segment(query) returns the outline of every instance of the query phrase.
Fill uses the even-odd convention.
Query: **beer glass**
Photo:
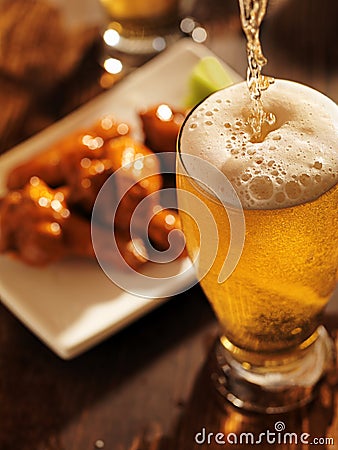
[[[332,362],[333,349],[331,340],[321,322],[323,310],[335,287],[338,262],[338,250],[337,212],[338,204],[337,167],[328,168],[327,181],[320,186],[324,162],[316,154],[319,147],[316,131],[311,138],[304,137],[307,128],[299,118],[299,136],[304,135],[297,145],[304,147],[307,159],[303,158],[302,169],[278,191],[288,175],[285,170],[278,169],[276,154],[279,145],[284,147],[288,128],[288,111],[276,111],[277,123],[265,139],[267,149],[265,154],[261,143],[246,143],[247,151],[239,141],[249,132],[241,114],[245,110],[241,105],[233,115],[233,122],[227,118],[231,109],[246,88],[245,82],[238,88],[231,87],[213,95],[189,114],[181,130],[178,142],[177,170],[178,202],[188,253],[194,261],[201,286],[209,300],[220,323],[222,333],[216,347],[218,367],[214,377],[218,391],[236,406],[250,410],[269,413],[284,412],[305,404],[314,397],[318,384]],[[220,274],[227,258],[231,242],[238,230],[232,229],[230,221],[232,207],[222,193],[224,187],[221,182],[214,182],[213,190],[209,189],[209,181],[216,178],[209,173],[205,160],[218,163],[218,159],[223,157],[226,162],[218,165],[227,179],[234,185],[242,204],[245,221],[245,240],[238,264],[226,280],[220,280]],[[323,135],[331,132],[333,143],[337,137],[337,128],[332,127],[333,115],[337,125],[338,107],[333,102],[315,91],[295,83],[278,81],[271,97],[278,98],[279,90],[295,95],[313,95],[313,109],[321,102],[329,107],[327,129],[323,130]],[[210,247],[200,243],[200,233],[206,226],[205,212],[190,201],[191,194],[204,204],[211,213],[218,232],[218,240],[214,259],[210,260]],[[306,200],[309,190],[306,186],[312,175],[315,193]],[[213,240],[215,236],[204,233],[202,238]],[[283,205],[283,196],[295,205]],[[297,148],[295,158],[302,159],[302,152]],[[200,128],[198,139],[189,137]],[[191,155],[198,156],[197,162],[190,163]],[[232,89],[234,93],[227,97],[227,89]],[[233,133],[225,135],[232,126]],[[297,195],[298,201],[293,202],[292,197]],[[294,131],[289,140],[295,140]],[[204,172],[206,181],[200,179]],[[275,173],[275,183],[270,182]],[[309,173],[302,173],[304,167]]]
[[[112,51],[131,56],[147,58],[163,50],[179,37],[179,25],[180,7],[179,0],[100,0],[106,11],[110,20],[110,24],[104,34],[104,40],[107,45]]]

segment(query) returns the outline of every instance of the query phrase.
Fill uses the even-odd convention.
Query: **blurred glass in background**
[[[121,60],[128,64],[137,66],[166,48],[182,36],[184,32],[181,27],[181,22],[184,17],[192,12],[193,0],[100,0],[101,3],[105,10],[108,17],[109,23],[103,34],[106,54],[115,57],[116,61],[110,59],[105,61],[105,68],[112,73],[121,71],[123,67]]]

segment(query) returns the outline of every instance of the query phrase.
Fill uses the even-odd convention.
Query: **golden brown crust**
[[[150,221],[159,202],[159,192],[162,186],[162,180],[159,163],[156,156],[147,146],[132,139],[129,135],[129,127],[110,116],[105,116],[88,130],[75,133],[58,142],[44,152],[15,168],[9,173],[7,181],[8,193],[0,202],[0,252],[9,252],[28,264],[41,266],[69,256],[95,257],[91,239],[91,226],[90,219],[95,200],[105,182],[113,173],[112,189],[108,190],[108,197],[96,211],[98,222],[93,226],[100,227],[99,244],[100,257],[115,265],[121,265],[117,250],[110,245],[112,222],[112,205],[116,205],[116,213],[113,224],[118,248],[120,253],[129,266],[136,269],[146,262],[148,241],[146,224],[150,222],[149,233],[152,244],[159,249],[167,249],[168,233],[180,224],[176,212],[170,212],[171,223],[168,222],[169,213],[162,212]],[[147,198],[147,202],[142,214],[133,216],[135,210],[142,200]],[[133,218],[137,235],[136,240],[130,236],[130,224]]]
[[[145,142],[154,152],[176,152],[176,143],[179,130],[183,122],[185,115],[183,111],[176,110],[165,104],[161,104],[141,112],[139,115],[141,119],[145,136]]]

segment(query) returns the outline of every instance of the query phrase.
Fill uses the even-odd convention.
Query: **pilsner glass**
[[[270,140],[274,145],[267,145],[268,158],[260,142],[250,144],[250,172],[241,160],[244,156],[243,145],[225,135],[231,121],[226,118],[224,108],[233,108],[236,100],[229,102],[226,89],[210,97],[190,113],[182,127],[178,143],[177,173],[178,202],[188,253],[193,259],[200,250],[196,265],[201,285],[212,306],[221,325],[222,334],[215,350],[219,367],[216,381],[219,392],[235,405],[250,410],[271,413],[287,411],[310,401],[313,397],[319,382],[332,362],[333,350],[331,340],[321,322],[323,310],[335,288],[338,262],[337,206],[338,202],[337,167],[332,167],[316,155],[318,149],[323,150],[316,133],[300,120],[299,142],[292,131],[290,140],[295,143],[296,155],[290,157],[290,161],[303,160],[301,173],[296,173],[284,186],[284,192],[280,187],[288,175],[284,167],[272,170],[272,160],[277,160],[274,148],[285,144],[284,129],[294,119],[284,102],[276,105],[277,125],[265,137],[264,141]],[[229,221],[229,206],[211,193],[207,186],[196,179],[193,165],[186,165],[185,152],[213,161],[218,159],[224,136],[224,152],[229,152],[226,162],[218,165],[234,186],[242,202],[245,220],[245,243],[237,267],[225,281],[219,282],[219,275],[227,255],[232,236]],[[204,261],[208,258],[208,246],[200,246],[199,233],[205,219],[204,212],[193,206],[184,192],[194,195],[209,208],[217,227],[219,238],[216,257],[207,272]],[[274,93],[281,89],[288,90],[314,96],[313,106],[322,102],[321,109],[327,102],[328,122],[323,135],[332,134],[332,142],[337,142],[338,107],[330,100],[315,91],[295,83],[277,81]],[[244,110],[241,104],[233,117],[237,136],[242,136],[248,131],[241,115]],[[312,175],[317,178],[313,180],[314,197],[304,200]],[[260,192],[258,180],[264,184],[273,175],[277,178],[276,184],[267,183]],[[193,142],[189,136],[200,127],[199,141]],[[336,148],[330,150],[337,164]],[[298,146],[305,146],[306,159]],[[283,195],[290,203],[283,204]],[[269,109],[275,108],[273,98]],[[242,82],[241,91],[247,87]]]

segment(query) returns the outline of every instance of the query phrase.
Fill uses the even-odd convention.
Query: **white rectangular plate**
[[[166,299],[143,299],[124,292],[111,282],[95,262],[76,260],[57,263],[41,269],[28,266],[3,255],[0,258],[0,297],[3,303],[33,332],[57,354],[64,359],[71,358],[81,353],[157,306]],[[5,182],[8,171],[17,164],[46,148],[55,141],[75,130],[90,125],[106,113],[115,113],[118,119],[126,121],[142,136],[137,112],[143,107],[152,106],[160,102],[167,102],[175,107],[180,107],[187,92],[187,81],[192,68],[200,58],[212,54],[207,48],[184,39],[130,75],[110,91],[100,96],[69,116],[0,157],[0,195],[5,192]],[[173,275],[184,271],[185,275],[179,286],[175,286],[175,277],[168,283],[159,283],[158,290],[152,295],[170,296],[174,290],[190,286],[193,278],[192,271],[186,270],[190,265],[187,259],[164,265],[149,264],[147,271],[161,277],[161,271]],[[228,68],[235,80],[240,79],[238,75]]]

